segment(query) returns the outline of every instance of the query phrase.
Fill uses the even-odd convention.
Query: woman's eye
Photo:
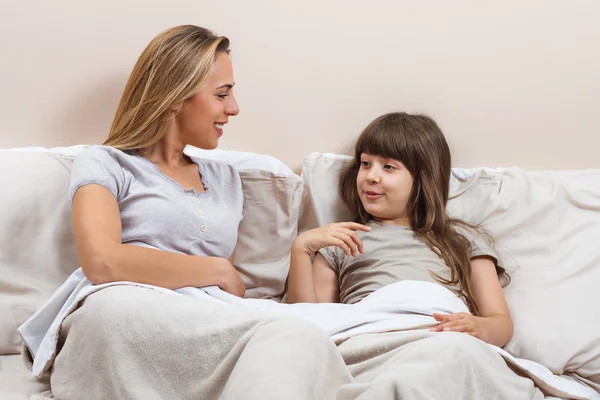
[[[224,98],[228,97],[228,94],[218,94],[220,95],[216,95],[221,99],[226,99]]]
[[[370,165],[368,161],[361,161],[361,166],[364,167],[368,167]]]

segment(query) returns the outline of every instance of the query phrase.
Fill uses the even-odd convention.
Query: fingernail
[[[453,329],[449,328],[444,328],[444,331],[450,331]]]

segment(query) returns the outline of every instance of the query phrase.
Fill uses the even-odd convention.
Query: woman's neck
[[[190,164],[190,160],[183,152],[186,146],[186,145],[180,138],[178,127],[175,120],[171,120],[166,133],[157,143],[139,150],[141,154],[155,164],[160,165],[165,165],[169,167],[176,167],[188,165]]]

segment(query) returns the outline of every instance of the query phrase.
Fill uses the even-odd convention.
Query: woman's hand
[[[334,223],[304,232],[297,237],[294,243],[293,247],[301,250],[310,255],[314,254],[322,248],[332,246],[340,247],[346,255],[356,256],[359,252],[363,253],[363,244],[356,232],[357,230],[370,231],[370,227],[354,222],[344,222],[340,223]]]
[[[446,314],[433,313],[433,318],[440,323],[429,330],[436,332],[449,331],[456,332],[462,332],[487,342],[486,338],[488,337],[486,330],[487,330],[486,318],[482,317],[477,317],[467,313],[461,312],[462,313]]]
[[[218,271],[218,280],[216,284],[223,290],[238,297],[243,297],[246,291],[244,283],[238,272],[228,259],[220,258],[216,262],[216,267]]]

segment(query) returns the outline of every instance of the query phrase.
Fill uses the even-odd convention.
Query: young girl
[[[439,324],[430,330],[463,332],[489,343],[502,347],[509,341],[513,333],[513,325],[499,279],[508,278],[498,263],[498,257],[473,227],[447,216],[446,205],[448,200],[451,163],[449,146],[437,124],[427,116],[402,113],[391,113],[379,117],[369,124],[358,139],[353,161],[341,174],[339,188],[343,199],[356,217],[356,222],[336,223],[307,231],[298,236],[293,246],[288,286],[288,302],[327,302],[356,303],[383,286],[402,280],[421,280],[442,284],[459,295],[472,312],[447,315],[433,314]],[[313,263],[310,257],[316,253]]]

